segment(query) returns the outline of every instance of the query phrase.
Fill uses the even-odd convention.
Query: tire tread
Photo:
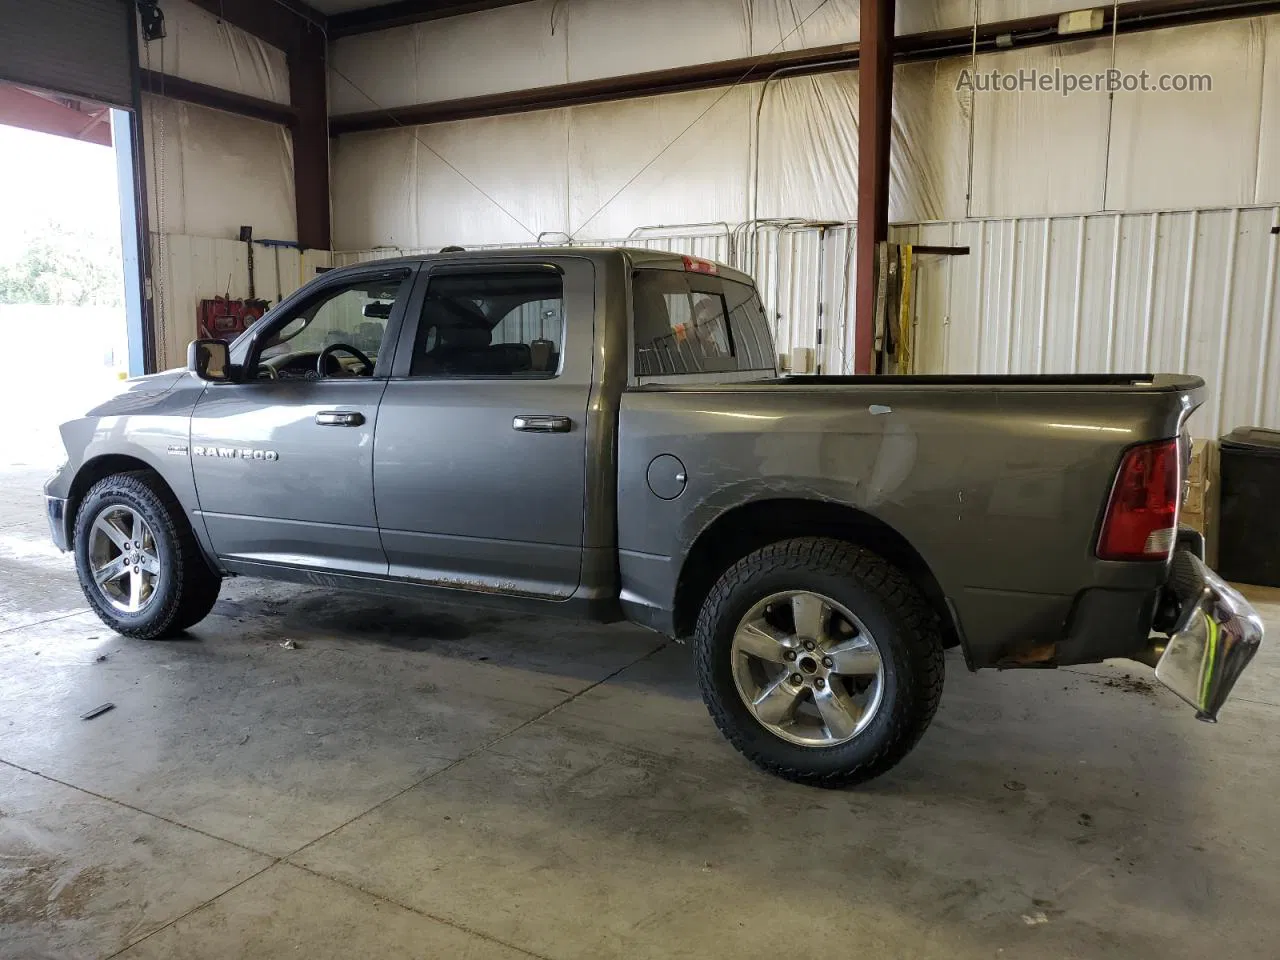
[[[790,780],[833,789],[874,778],[896,765],[923,736],[940,702],[945,670],[942,634],[936,613],[912,581],[902,571],[872,551],[849,542],[832,538],[803,537],[774,542],[742,558],[724,572],[702,605],[695,633],[695,656],[700,688],[714,722],[734,747],[761,769]],[[832,573],[853,579],[879,596],[900,628],[898,637],[906,647],[905,670],[901,686],[910,696],[905,708],[894,710],[891,724],[874,755],[852,768],[821,772],[779,762],[762,753],[731,716],[710,682],[714,667],[716,626],[732,593],[758,576],[781,571]]]
[[[140,639],[161,639],[178,634],[206,617],[216,602],[221,588],[221,577],[209,567],[184,511],[172,493],[148,471],[130,471],[105,477],[92,486],[81,501],[74,528],[78,536],[84,512],[93,507],[101,495],[120,494],[144,502],[149,499],[157,501],[161,530],[156,533],[167,535],[174,546],[170,572],[178,586],[164,601],[164,605],[157,615],[137,624],[119,620],[100,598],[96,587],[77,564],[77,571],[83,592],[96,612],[119,634]]]

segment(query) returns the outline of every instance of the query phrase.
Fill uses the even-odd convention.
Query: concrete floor
[[[0,948],[0,957],[439,957],[443,958],[774,957],[780,953],[915,958],[1274,958],[1280,933],[1280,739],[1280,648],[1265,647],[1216,728],[1201,724],[1139,666],[972,675],[952,656],[942,708],[921,745],[894,773],[862,789],[834,793],[797,787],[754,772],[719,738],[696,695],[688,651],[631,626],[596,627],[243,582],[228,583],[214,615],[180,641],[145,643],[114,636],[86,611],[68,559],[48,546],[37,491],[45,471],[12,467],[0,480]],[[1280,590],[1250,594],[1280,629]],[[87,722],[79,715],[108,700],[116,709]]]

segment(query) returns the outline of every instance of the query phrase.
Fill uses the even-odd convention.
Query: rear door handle
[[[315,414],[315,421],[318,425],[335,426],[347,426],[352,427],[359,426],[365,423],[365,418],[362,413],[353,411],[320,411]]]
[[[518,415],[513,418],[512,426],[514,430],[528,432],[569,432],[573,426],[570,417],[550,415]]]

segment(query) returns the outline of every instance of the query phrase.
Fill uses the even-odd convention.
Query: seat
[[[420,353],[414,359],[412,373],[416,375],[459,373],[463,374],[484,372],[491,340],[490,325],[479,308],[469,302],[437,298],[427,300],[422,311],[422,331],[419,336]]]

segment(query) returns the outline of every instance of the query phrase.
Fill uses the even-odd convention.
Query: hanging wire
[[[709,105],[616,191],[593,213],[575,229],[570,231],[570,236],[573,237],[599,215],[683,137],[713,109],[750,76],[758,68],[753,65],[731,84]],[[821,0],[818,4],[785,36],[762,56],[769,56],[781,48],[818,12],[831,0]]]

